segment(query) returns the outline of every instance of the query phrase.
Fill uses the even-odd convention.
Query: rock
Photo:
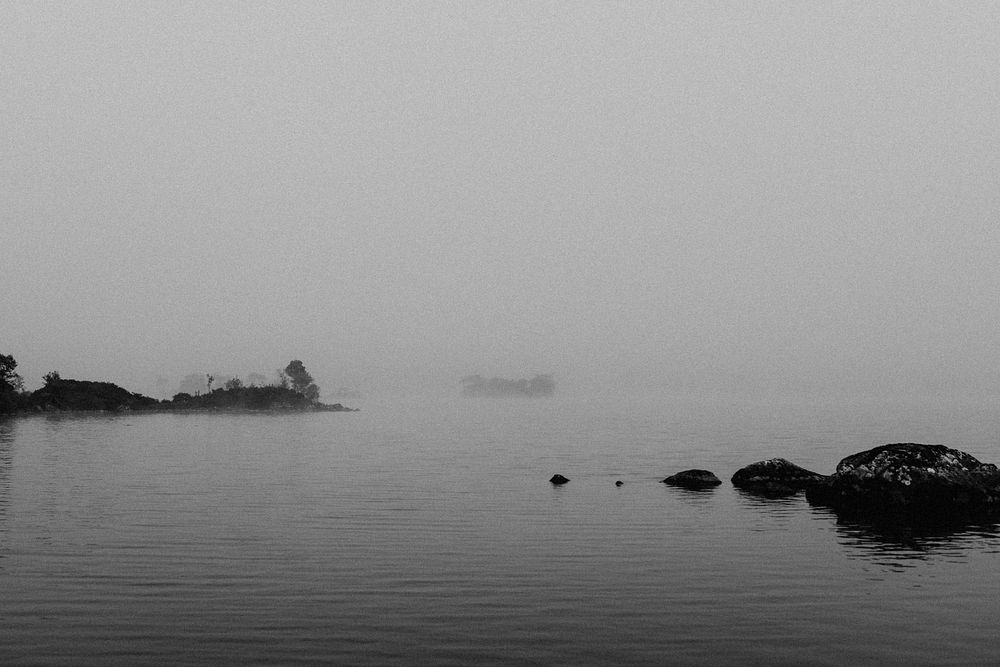
[[[690,469],[672,475],[662,480],[662,483],[673,486],[697,490],[715,487],[722,484],[720,479],[710,471],[698,469]]]
[[[835,474],[807,490],[807,499],[814,504],[828,506],[844,514],[853,515],[904,514],[922,518],[985,515],[1000,512],[1000,472],[995,465],[982,463],[970,454],[941,445],[927,445],[912,443],[886,444],[846,457],[838,465]]]
[[[624,483],[620,480],[619,480],[615,482],[615,484],[617,487],[621,487],[623,484]]]
[[[549,480],[552,484],[559,485],[564,484],[570,481],[569,479],[560,474],[556,474]]]
[[[781,458],[773,458],[751,464],[737,471],[731,479],[733,485],[738,488],[750,492],[771,497],[777,497],[791,495],[808,488],[825,479],[824,475],[810,471]]]

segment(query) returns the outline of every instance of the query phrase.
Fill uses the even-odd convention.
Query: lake
[[[555,398],[534,400],[426,399],[363,401],[357,413],[40,415],[0,421],[0,664],[148,663],[529,664],[970,664],[1000,660],[994,622],[1000,612],[1000,526],[989,524],[933,533],[839,521],[829,510],[809,506],[801,495],[772,501],[738,492],[727,481],[739,467],[774,455],[826,474],[846,455],[888,442],[942,443],[1000,463],[1000,415],[995,402],[812,403],[707,397]],[[713,470],[725,483],[711,492],[691,492],[659,483],[668,474],[695,467]],[[562,487],[547,482],[557,471],[572,480]]]

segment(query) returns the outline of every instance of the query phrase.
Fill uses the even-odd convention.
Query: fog
[[[462,375],[521,377],[552,372],[561,391],[729,391],[745,393],[979,394],[1000,392],[997,323],[1000,319],[1000,122],[1000,7],[993,3],[824,3],[497,2],[493,3],[7,3],[0,28],[2,147],[0,154],[0,353],[13,354],[30,388],[50,369],[78,379],[106,379],[154,395],[159,376],[176,386],[187,373],[268,374],[300,358],[324,390],[348,385],[372,393],[411,390],[458,393]]]

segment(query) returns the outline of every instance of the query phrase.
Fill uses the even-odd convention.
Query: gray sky
[[[610,2],[230,3],[4,2],[0,32],[0,248],[0,352],[14,354],[30,386],[52,368],[70,378],[107,379],[150,392],[157,374],[176,381],[189,372],[265,373],[300,357],[323,387],[437,378],[448,384],[469,372],[518,376],[548,371],[570,383],[765,390],[999,391],[1000,253],[1000,4],[823,2],[808,3]]]

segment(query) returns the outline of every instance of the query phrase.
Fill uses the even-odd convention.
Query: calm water
[[[406,663],[876,664],[962,664],[1000,661],[995,627],[1000,607],[1000,534],[996,525],[974,526],[949,534],[925,535],[847,524],[797,498],[768,502],[734,491],[727,478],[746,463],[777,455],[825,473],[847,454],[891,441],[948,443],[988,461],[1000,461],[1000,410],[994,405],[917,404],[832,406],[700,400],[585,401],[562,397],[537,401],[368,402],[352,414],[39,416],[0,423],[0,663]],[[687,467],[708,467],[727,482],[716,491],[696,493],[665,487],[658,480]],[[573,479],[561,488],[546,482],[557,471]]]

